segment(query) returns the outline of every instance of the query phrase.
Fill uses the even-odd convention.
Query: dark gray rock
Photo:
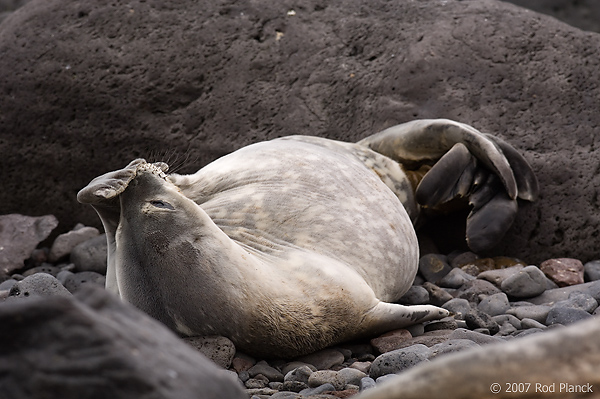
[[[545,329],[546,327],[545,325],[535,320],[527,318],[525,318],[521,320],[521,325],[522,329],[534,329],[532,328],[539,329]]]
[[[499,330],[498,324],[493,320],[491,316],[479,310],[473,310],[465,315],[465,320],[469,329],[475,330],[478,329],[486,329],[492,335],[496,334]]]
[[[596,249],[582,238],[593,237],[600,223],[588,217],[595,214],[596,166],[599,148],[594,145],[594,128],[600,124],[600,86],[597,72],[600,56],[599,35],[583,32],[548,17],[502,2],[485,0],[441,2],[333,1],[310,0],[290,15],[291,4],[280,2],[181,1],[162,8],[151,2],[134,0],[126,5],[88,0],[34,0],[2,23],[0,78],[5,95],[0,97],[4,135],[0,147],[5,167],[1,202],[6,212],[55,212],[67,226],[73,221],[100,225],[91,208],[77,205],[74,194],[93,177],[122,166],[123,161],[167,149],[198,161],[180,170],[186,173],[225,153],[252,142],[292,134],[320,135],[352,141],[397,123],[417,118],[449,117],[499,135],[524,152],[540,179],[540,202],[523,205],[508,236],[492,253],[511,255],[536,263],[550,256],[569,256],[587,261],[596,256]],[[457,248],[447,231],[456,225],[440,219],[433,224],[444,245]]]
[[[82,272],[70,274],[64,277],[64,285],[66,289],[72,293],[74,293],[81,289],[84,286],[91,285],[95,285],[99,287],[105,287],[105,276],[95,272],[87,271],[86,272]]]
[[[545,323],[546,319],[551,308],[550,306],[540,305],[533,305],[529,306],[522,306],[514,307],[508,310],[507,309],[507,314],[513,315],[521,320],[527,318],[535,320],[541,323]]]
[[[476,332],[461,328],[459,328],[454,331],[448,336],[448,340],[464,339],[470,340],[480,345],[484,345],[492,343],[501,343],[505,342],[503,339]]]
[[[537,296],[543,293],[547,287],[547,279],[544,273],[537,266],[528,266],[503,280],[500,287],[505,293],[514,298],[527,298]]]
[[[600,280],[600,260],[596,260],[588,262],[584,265],[584,273],[586,281],[593,281]]]
[[[314,366],[318,370],[329,369],[336,365],[342,364],[345,359],[342,353],[336,350],[332,349],[323,349],[325,350],[318,351],[311,354],[299,357],[297,360],[307,363]]]
[[[598,306],[598,302],[592,297],[588,294],[581,292],[575,291],[570,294],[568,299],[561,301],[556,302],[552,307],[577,308],[585,311],[589,313],[593,313]]]
[[[570,294],[577,291],[586,293],[588,294],[598,301],[600,301],[600,280],[591,282],[567,287],[563,287],[550,290],[546,290],[543,294],[537,297],[527,299],[527,301],[536,304],[544,304],[551,305],[556,302],[568,299]]]
[[[409,289],[399,300],[400,304],[411,305],[415,305],[428,304],[430,298],[429,293],[423,286],[417,285],[412,285]]]
[[[266,376],[270,381],[284,382],[284,376],[281,372],[274,368],[269,365],[266,361],[262,360],[253,366],[248,370],[250,376],[254,377],[259,374]]]
[[[514,326],[517,330],[518,330],[522,328],[521,322],[518,318],[513,315],[508,314],[505,314],[501,315],[493,316],[492,319],[499,325],[503,325],[507,322]]]
[[[58,220],[52,215],[33,217],[16,214],[10,214],[6,215],[0,215],[0,255],[0,281],[13,271],[24,267],[24,262],[31,254],[38,244],[48,237],[58,224]],[[11,193],[8,193],[5,187],[0,195],[0,201],[4,201],[4,197]],[[5,209],[6,204],[3,202],[3,209]],[[3,143],[0,140],[0,148]]]
[[[417,344],[408,347],[385,353],[377,357],[372,364],[369,372],[369,376],[374,379],[376,379],[384,375],[397,373],[410,368],[422,362],[427,361],[431,354],[431,350],[426,346],[421,344]]]
[[[165,327],[102,289],[85,288],[76,298],[59,296],[4,303],[0,303],[0,381],[3,392],[9,392],[12,399],[44,398],[51,392],[53,397],[80,399],[105,397],[126,399],[133,398],[247,398],[233,375],[219,368],[186,344]]]
[[[51,297],[56,296],[70,297],[71,294],[56,278],[49,274],[45,273],[38,273],[27,277],[24,279],[14,284],[10,289],[9,298]]]
[[[107,266],[107,247],[106,234],[102,234],[98,236],[83,242],[78,245],[71,251],[70,260],[75,266],[77,271],[91,271],[106,275]]]
[[[549,326],[556,324],[567,325],[587,319],[594,317],[584,310],[572,308],[567,308],[555,307],[550,310],[547,317],[545,324]]]
[[[444,354],[458,352],[467,349],[479,347],[480,345],[471,340],[467,339],[453,339],[442,343],[434,345],[430,348],[432,353],[431,359],[439,356]]]
[[[464,319],[465,314],[472,310],[472,308],[468,300],[460,298],[455,298],[445,303],[442,307],[443,308],[453,313],[455,318],[460,319]]]
[[[449,273],[452,269],[448,263],[446,256],[439,254],[428,254],[421,257],[419,261],[419,273],[424,277],[427,282],[436,283]]]
[[[440,287],[449,288],[456,288],[454,289],[460,288],[463,284],[467,282],[475,279],[475,277],[465,272],[459,268],[453,268],[450,272],[439,281],[438,284]]]
[[[335,391],[335,387],[331,384],[329,382],[318,387],[305,389],[306,390],[299,391],[300,395],[309,397],[313,395],[317,395],[321,394],[325,392]]]
[[[455,297],[465,299],[472,303],[479,303],[481,296],[488,296],[503,292],[491,283],[487,281],[479,279],[475,279],[467,282],[459,289],[455,292]]]
[[[509,300],[505,293],[500,293],[492,295],[483,298],[478,305],[477,309],[491,316],[495,316],[503,314],[510,308]]]
[[[429,303],[435,306],[442,306],[447,302],[453,299],[453,296],[442,288],[430,282],[423,283],[423,288],[425,288],[429,294]]]
[[[30,276],[37,273],[44,273],[49,274],[55,277],[57,277],[61,269],[58,267],[45,263],[40,266],[34,267],[23,272],[23,276],[26,277]]]
[[[308,385],[308,379],[313,372],[308,366],[301,366],[292,370],[285,374],[284,378],[284,382],[292,381],[301,382]]]
[[[478,278],[483,279],[492,283],[498,287],[500,287],[503,281],[507,278],[517,273],[525,267],[521,265],[514,265],[516,266],[509,267],[504,269],[490,270],[479,273]]]

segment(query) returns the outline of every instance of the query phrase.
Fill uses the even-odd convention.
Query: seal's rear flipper
[[[429,321],[436,320],[449,316],[449,312],[445,309],[429,305],[422,305],[406,306],[398,304],[383,302],[379,302],[376,306],[371,309],[364,318],[361,326],[365,332],[365,335],[369,335],[378,334],[394,330]]]

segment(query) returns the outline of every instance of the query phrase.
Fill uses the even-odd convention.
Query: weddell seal
[[[214,161],[192,175],[167,174],[167,164],[136,159],[123,169],[99,176],[78,193],[78,201],[92,205],[101,218],[108,237],[108,266],[106,288],[183,335],[221,335],[230,338],[239,350],[260,357],[291,357],[309,353],[333,344],[447,316],[447,311],[433,306],[404,306],[394,303],[409,289],[417,272],[419,249],[414,227],[423,209],[437,209],[458,198],[466,198],[473,209],[467,220],[467,241],[476,251],[493,245],[503,236],[515,217],[518,197],[533,201],[537,191],[537,181],[529,165],[511,146],[463,124],[447,120],[421,120],[398,125],[354,144],[307,136],[291,136],[250,145]]]

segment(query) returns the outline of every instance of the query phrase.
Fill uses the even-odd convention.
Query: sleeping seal
[[[528,164],[513,148],[466,125],[447,120],[425,120],[399,125],[353,144],[307,136],[291,136],[250,145],[221,158],[190,175],[167,174],[167,164],[135,160],[122,169],[98,177],[78,193],[78,201],[92,205],[103,221],[109,246],[106,288],[183,335],[221,335],[230,338],[241,351],[261,357],[291,357],[309,353],[330,345],[446,316],[448,311],[432,306],[404,306],[394,303],[409,289],[415,276],[419,259],[418,244],[414,227],[422,208],[436,209],[457,198],[467,198],[474,209],[467,221],[467,241],[478,249],[495,244],[511,224],[517,209],[517,197],[534,200],[538,184]]]

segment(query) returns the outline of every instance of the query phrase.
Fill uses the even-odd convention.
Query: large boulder
[[[495,252],[537,262],[550,257],[573,257],[586,261],[596,256],[595,240],[599,227],[596,133],[600,122],[600,76],[600,36],[575,29],[549,17],[494,0],[393,2],[381,0],[311,0],[304,2],[258,0],[253,2],[176,0],[168,2],[134,0],[126,3],[103,0],[32,0],[0,24],[0,110],[0,151],[3,155],[3,188],[0,200],[7,211],[31,214],[54,213],[67,229],[76,222],[99,224],[92,210],[75,202],[76,192],[95,176],[123,166],[134,157],[168,158],[188,173],[221,155],[248,144],[284,135],[307,134],[352,141],[398,123],[414,119],[443,117],[458,120],[503,137],[524,153],[539,176],[541,193],[538,203],[522,206],[514,227]]]
[[[102,398],[173,398],[240,398],[247,398],[235,375],[217,366],[181,340],[165,327],[102,289],[85,288],[77,294],[78,298],[61,296],[20,298],[0,303],[0,396],[16,399],[57,398],[69,399]]]

